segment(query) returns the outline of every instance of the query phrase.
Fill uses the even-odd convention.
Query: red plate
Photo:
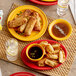
[[[19,73],[15,73],[9,76],[37,76],[33,74],[28,72],[17,72]]]
[[[21,55],[22,61],[23,61],[25,65],[29,66],[31,68],[39,70],[50,70],[58,67],[62,64],[59,64],[55,67],[53,68],[48,66],[42,67],[37,66],[36,62],[33,62],[29,60],[26,56],[26,48],[31,44],[36,43],[40,43],[42,41],[46,41],[51,44],[56,43],[58,43],[58,42],[50,40],[40,40],[32,42],[29,44],[22,50]],[[67,52],[63,45],[59,43],[60,45],[60,47],[64,50],[65,54],[65,61],[67,57]]]
[[[57,1],[49,2],[45,2],[37,0],[29,0],[31,1],[38,4],[50,6],[48,5],[56,5],[57,3]]]

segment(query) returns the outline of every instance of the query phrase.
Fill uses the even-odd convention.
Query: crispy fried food
[[[62,63],[65,61],[65,55],[63,50],[61,49],[59,53],[59,62]]]
[[[15,18],[12,20],[8,22],[8,26],[11,28],[20,26],[27,22],[27,19],[23,17],[19,17]]]
[[[55,54],[59,53],[60,50],[55,50],[51,53]]]
[[[41,30],[40,18],[38,13],[36,12],[31,13],[33,14],[33,15],[37,20],[34,27],[34,30],[39,31]]]
[[[49,66],[54,67],[59,64],[56,62],[56,61],[48,59],[46,59],[45,62],[45,64]]]
[[[45,49],[46,45],[50,44],[46,41],[42,41],[41,43],[40,41],[40,45],[42,45]]]
[[[29,9],[26,9],[25,11],[18,15],[18,17],[22,17],[21,16],[25,17],[30,16],[33,11]]]
[[[58,54],[46,54],[47,58],[52,59],[58,59]]]
[[[24,30],[26,26],[26,23],[22,25],[18,28],[18,31],[22,33]]]
[[[42,45],[44,49],[47,47],[45,46],[49,44],[48,43],[47,41],[44,41],[40,42],[40,45]],[[46,50],[45,49],[45,54],[46,54]]]
[[[51,44],[50,44],[46,46],[46,52],[51,54],[52,53],[54,52],[54,49]]]
[[[33,29],[36,22],[36,18],[34,17],[30,17],[30,18],[27,24],[25,29],[24,34],[28,36],[32,34],[31,33]]]
[[[59,50],[60,48],[60,44],[56,43],[57,44],[53,44],[52,46],[55,50]]]
[[[41,59],[43,60],[38,61],[38,66],[45,66],[45,62],[46,58]]]

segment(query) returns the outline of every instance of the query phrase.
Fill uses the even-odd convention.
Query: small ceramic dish
[[[57,19],[53,21],[49,24],[48,29],[49,34],[52,38],[56,40],[61,40],[59,41],[64,40],[65,40],[69,38],[72,32],[72,28],[70,23],[63,19]],[[68,34],[66,36],[62,37],[61,38],[54,35],[52,31],[53,26],[58,23],[61,23],[66,24],[67,28],[68,26]]]
[[[26,56],[27,56],[29,60],[34,61],[34,62],[37,61],[41,60],[43,58],[45,49],[39,44],[35,44],[37,43],[33,44],[32,44],[27,47],[26,52]]]

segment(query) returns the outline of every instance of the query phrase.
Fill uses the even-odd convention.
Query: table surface
[[[69,9],[68,10],[66,15],[62,17],[59,17],[56,12],[56,10],[57,6],[55,5],[51,6],[47,6],[39,5],[32,3],[27,0],[0,0],[0,10],[1,8],[4,12],[4,16],[3,23],[4,25],[4,22],[6,19],[10,8],[12,4],[12,3],[16,3],[22,5],[33,5],[38,7],[43,10],[45,14],[49,16],[57,19],[60,18],[64,19],[68,21],[72,24],[74,24],[74,22],[73,18]],[[42,74],[26,69],[21,67],[10,63],[6,62],[2,60],[0,60],[0,64],[3,76],[8,76],[13,73],[17,72],[21,72],[24,71],[33,73],[38,76],[47,76]],[[71,68],[71,70],[68,76],[76,76],[76,66],[75,68],[76,64],[76,57],[74,61],[74,62]]]

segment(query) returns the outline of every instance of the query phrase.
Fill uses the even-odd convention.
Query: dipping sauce
[[[36,46],[35,47],[31,47],[29,50],[29,54],[28,52],[30,58],[35,59],[37,59],[41,57],[43,52],[42,53],[42,49]]]
[[[63,23],[59,23],[55,24],[52,28],[52,32],[55,36],[60,38],[64,37],[69,33],[69,29],[67,25]]]

